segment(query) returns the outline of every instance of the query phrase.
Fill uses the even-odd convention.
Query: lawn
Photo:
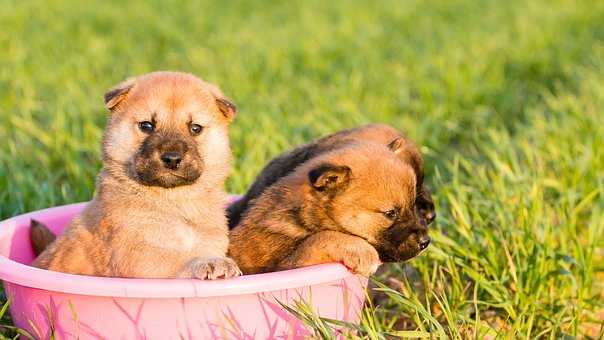
[[[236,163],[227,188],[233,192],[243,192],[263,165],[282,150],[331,132],[369,122],[386,122],[404,131],[421,145],[426,158],[428,183],[436,198],[438,218],[430,233],[434,241],[427,252],[406,264],[388,265],[375,278],[391,290],[374,294],[357,334],[376,339],[394,335],[463,338],[603,338],[604,316],[604,1],[596,1],[316,1],[270,2],[266,1],[144,2],[106,1],[83,6],[80,1],[0,1],[0,219],[31,210],[90,199],[100,162],[99,142],[107,117],[101,98],[105,90],[128,76],[161,69],[188,71],[217,84],[238,104],[239,114],[230,130]],[[330,336],[329,324],[308,320],[318,336]]]

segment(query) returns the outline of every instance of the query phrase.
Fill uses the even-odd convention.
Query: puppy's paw
[[[355,273],[367,277],[375,273],[381,263],[378,253],[375,248],[367,244],[367,246],[360,247],[358,246],[349,246],[344,248],[342,252],[340,261],[348,268]]]
[[[200,258],[193,260],[190,264],[192,278],[206,280],[225,279],[243,275],[237,264],[232,259],[225,257],[211,257],[209,258]]]

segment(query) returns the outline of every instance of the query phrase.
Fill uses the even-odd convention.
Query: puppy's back
[[[370,124],[361,127],[345,130],[332,134],[310,143],[298,147],[290,151],[284,153],[271,160],[262,170],[244,196],[239,200],[231,205],[227,209],[227,214],[229,222],[229,228],[231,229],[238,225],[242,215],[248,207],[250,201],[256,198],[268,187],[281,178],[286,176],[299,166],[309,160],[325,153],[338,149],[347,145],[352,141],[369,141],[385,145],[402,136],[399,131],[392,127],[384,124]]]

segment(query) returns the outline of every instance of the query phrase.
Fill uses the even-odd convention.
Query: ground
[[[375,295],[356,334],[376,339],[392,336],[469,338],[603,337],[604,311],[604,1],[482,1],[462,0],[396,1],[192,2],[169,1],[137,2],[112,1],[83,4],[78,1],[0,1],[0,219],[27,211],[89,199],[93,193],[95,173],[100,169],[99,140],[107,118],[101,99],[105,90],[128,76],[161,69],[189,71],[217,84],[238,104],[239,114],[230,130],[236,163],[227,187],[233,192],[243,192],[262,166],[281,151],[329,132],[370,122],[384,122],[398,127],[419,143],[426,157],[427,181],[436,198],[438,218],[430,233],[434,241],[427,252],[405,265],[389,265],[375,278],[392,289]],[[318,336],[330,336],[329,324],[308,317],[308,323]],[[11,324],[5,314],[2,324]]]

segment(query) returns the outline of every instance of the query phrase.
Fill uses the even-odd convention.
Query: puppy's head
[[[374,143],[359,143],[355,146],[331,153],[316,160],[308,171],[308,179],[312,204],[306,204],[305,220],[316,226],[339,231],[363,238],[377,249],[382,261],[403,261],[414,257],[426,248],[430,242],[427,232],[427,226],[417,206],[417,178],[415,170],[385,147]]]
[[[189,74],[173,72],[157,72],[126,80],[105,93],[105,105],[112,114],[103,139],[103,156],[106,167],[115,174],[123,175],[143,185],[170,188],[194,184],[203,173],[205,181],[224,179],[228,173],[230,162],[230,152],[227,127],[236,114],[235,106],[225,98],[218,88]]]
[[[402,161],[410,165],[415,172],[417,181],[417,198],[416,207],[421,218],[426,226],[432,223],[436,216],[433,201],[430,192],[423,183],[424,174],[423,169],[423,159],[418,147],[409,139],[402,135],[397,129],[385,124],[370,124],[353,129],[344,131],[330,137],[337,138],[370,141],[388,146]]]

